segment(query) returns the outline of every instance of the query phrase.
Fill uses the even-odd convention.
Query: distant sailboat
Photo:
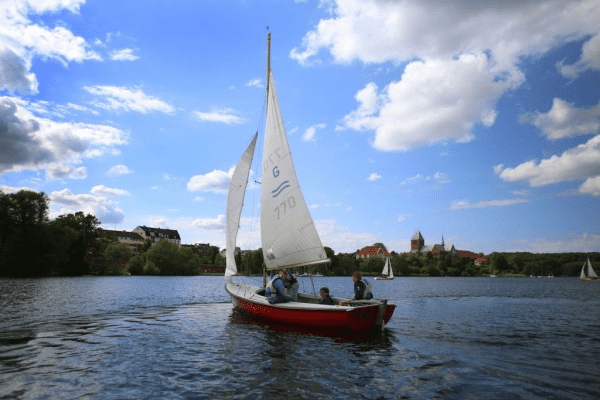
[[[377,280],[393,280],[394,276],[392,268],[390,263],[390,259],[389,256],[386,260],[382,273],[380,276],[375,278]]]
[[[581,271],[580,278],[581,280],[586,281],[598,280],[598,277],[594,270],[588,257],[586,262],[583,266]],[[586,271],[586,264],[587,266],[587,274]]]

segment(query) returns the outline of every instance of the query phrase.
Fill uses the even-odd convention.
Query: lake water
[[[91,277],[0,280],[0,399],[104,398],[109,399],[155,398],[160,399],[330,398],[349,399],[600,399],[600,283],[586,283],[573,278],[397,278],[392,281],[372,281],[374,296],[391,300],[399,306],[385,330],[358,336],[339,334],[323,335],[259,323],[232,310],[222,277]],[[351,277],[315,278],[315,287],[328,286],[334,296],[352,296]],[[309,278],[300,278],[302,291],[312,292]]]

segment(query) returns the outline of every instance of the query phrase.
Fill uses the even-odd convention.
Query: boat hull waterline
[[[303,326],[309,328],[340,330],[365,331],[376,328],[382,328],[391,318],[396,307],[394,304],[386,304],[382,320],[378,320],[381,302],[375,301],[365,301],[365,305],[354,306],[330,305],[322,305],[314,303],[293,302],[274,304],[270,304],[265,296],[258,294],[263,288],[247,286],[242,284],[228,283],[225,287],[232,300],[234,307],[243,312],[256,318],[264,320]],[[299,297],[313,298],[313,296],[299,293]],[[351,299],[336,299],[336,303],[342,301],[352,302]]]

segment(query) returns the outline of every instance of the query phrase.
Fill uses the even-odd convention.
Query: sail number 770
[[[287,212],[288,209],[292,209],[296,206],[296,202],[294,196],[290,196],[276,207],[274,210],[277,213],[278,219],[282,218]]]

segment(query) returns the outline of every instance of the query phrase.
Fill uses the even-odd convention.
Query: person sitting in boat
[[[288,295],[289,296],[295,301],[299,301],[297,300],[299,285],[299,283],[296,278],[291,272],[292,271],[285,271],[286,273],[286,277],[284,280],[284,285]]]
[[[328,287],[323,287],[320,289],[320,293],[321,299],[319,300],[319,304],[328,305],[335,305],[334,299],[330,296]]]
[[[353,274],[354,288],[355,295],[354,300],[369,300],[373,298],[373,295],[371,291],[371,286],[369,282],[365,279],[363,279],[361,273],[357,272]]]
[[[287,277],[286,271],[280,271],[279,275],[276,275],[274,279],[269,282],[266,289],[265,294],[270,304],[283,303],[294,301],[294,299],[286,294],[284,281]]]

